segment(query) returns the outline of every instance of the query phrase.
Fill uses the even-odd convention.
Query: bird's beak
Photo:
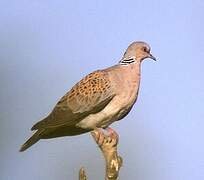
[[[155,61],[156,61],[156,58],[151,54],[149,54],[149,58],[150,58]]]

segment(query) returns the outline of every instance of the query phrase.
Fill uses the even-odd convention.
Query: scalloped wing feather
[[[82,120],[82,119],[90,114],[99,112],[110,102],[115,95],[112,89],[110,81],[107,72],[102,70],[98,70],[88,75],[75,85],[66,95],[62,97],[48,117],[37,123],[32,127],[32,130],[50,128],[62,126],[72,126],[76,124]]]

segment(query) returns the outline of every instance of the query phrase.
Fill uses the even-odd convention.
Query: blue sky
[[[180,0],[176,1],[162,0],[149,1],[145,0],[141,1],[55,1],[51,0],[37,1],[1,1],[0,3],[0,120],[0,179],[6,180],[23,179],[36,180],[77,179],[78,171],[81,166],[85,166],[89,179],[103,178],[104,170],[104,162],[100,153],[89,134],[79,136],[54,139],[41,141],[24,153],[19,153],[18,149],[25,139],[32,134],[29,130],[33,124],[47,115],[59,99],[79,80],[85,75],[93,70],[100,69],[116,64],[120,59],[128,45],[135,40],[144,40],[152,46],[152,53],[159,60],[155,62],[146,60],[142,65],[142,79],[138,101],[128,116],[123,120],[111,126],[120,134],[119,152],[124,159],[124,166],[121,170],[120,179],[163,180],[182,180],[203,179],[204,158],[203,154],[204,150],[204,120],[204,85],[203,81],[204,73],[203,69],[204,63],[204,27],[203,23],[204,13],[204,2],[199,0],[191,1]]]

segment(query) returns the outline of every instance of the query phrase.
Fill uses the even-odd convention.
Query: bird
[[[141,64],[143,60],[149,58],[156,61],[156,58],[150,53],[150,47],[146,42],[140,41],[135,41],[130,44],[119,62],[115,65],[101,70],[97,70],[89,74],[83,78],[70,89],[57,103],[49,115],[42,120],[36,123],[31,129],[31,130],[36,132],[21,146],[20,151],[24,151],[41,139],[47,139],[68,136],[73,136],[78,135],[92,131],[97,128],[106,129],[114,122],[121,120],[130,112],[137,99],[139,90],[141,75]]]

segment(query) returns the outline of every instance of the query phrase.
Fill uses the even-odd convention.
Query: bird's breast
[[[133,106],[137,99],[139,90],[140,80],[140,74],[138,73],[136,74],[124,77],[123,80],[122,86],[119,87],[123,89],[122,90],[121,92],[119,88],[118,94],[119,92],[120,105],[120,109],[117,115],[117,118],[118,120],[121,119],[127,115]]]
[[[131,109],[137,98],[139,88],[140,80],[139,72],[137,73],[134,72],[128,73],[128,70],[127,73],[122,73],[124,75],[121,75],[121,73],[116,73],[113,75],[111,79],[112,83],[112,87],[114,87],[115,96],[111,101],[104,109],[99,112],[95,114],[90,114],[77,124],[79,127],[87,129],[92,129],[96,127],[103,127],[103,128],[108,126],[115,121],[122,119]]]

